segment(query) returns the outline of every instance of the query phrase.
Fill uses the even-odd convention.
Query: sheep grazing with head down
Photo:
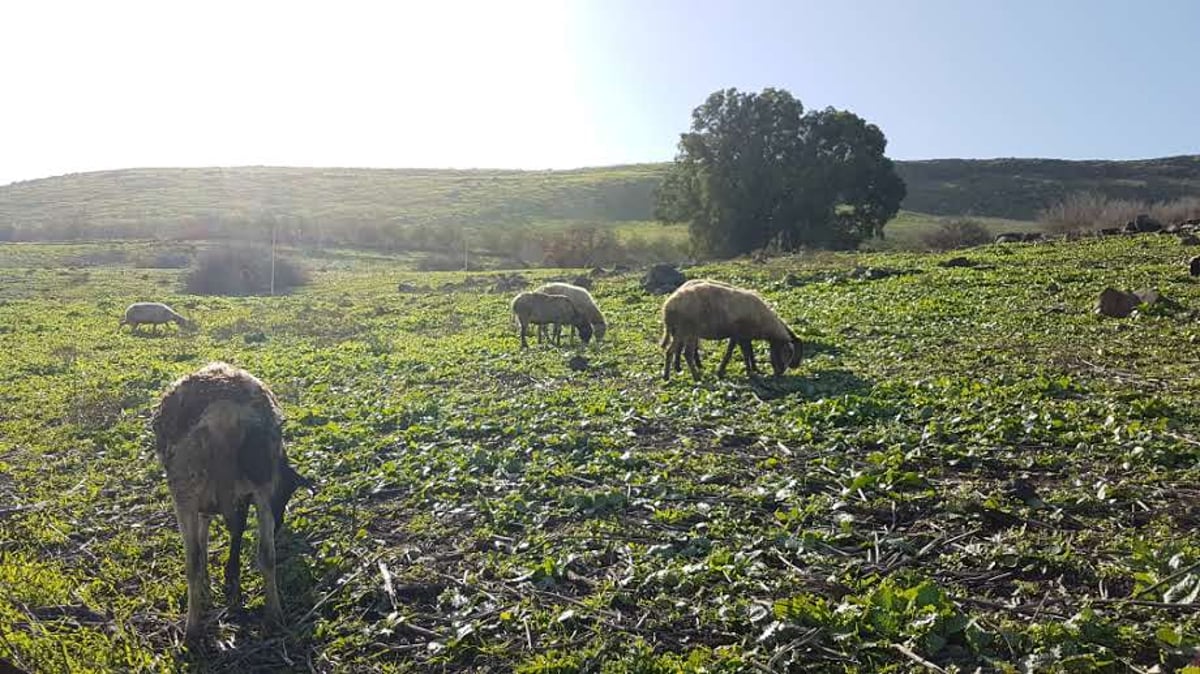
[[[700,379],[697,345],[700,339],[730,340],[717,375],[723,377],[735,345],[740,346],[749,375],[756,374],[752,345],[753,339],[769,341],[772,367],[776,376],[782,375],[787,368],[799,366],[802,353],[800,340],[786,323],[782,321],[764,300],[754,292],[719,282],[693,280],[678,288],[664,303],[662,312],[664,332],[661,344],[667,352],[663,376],[669,381],[673,362],[677,369],[681,355],[685,357],[694,379]]]
[[[545,283],[536,289],[537,292],[568,297],[587,319],[591,325],[596,342],[602,341],[607,329],[606,321],[597,304],[588,290],[580,286],[559,282]],[[554,324],[554,339],[557,344],[561,326],[561,324]]]
[[[511,307],[520,327],[521,348],[528,348],[527,337],[529,325],[563,324],[575,326],[578,330],[583,343],[587,344],[592,335],[592,328],[589,319],[568,297],[561,295],[553,295],[535,291],[519,293],[512,302]],[[542,331],[538,331],[539,344],[542,340]]]
[[[289,465],[281,437],[282,414],[273,393],[260,381],[245,371],[217,361],[172,383],[154,411],[151,424],[155,435],[157,455],[164,467],[184,542],[188,592],[187,639],[193,641],[201,635],[208,590],[207,551],[209,521],[213,515],[222,515],[230,532],[230,547],[224,575],[227,603],[234,608],[240,604],[240,549],[250,504],[255,506],[258,525],[258,561],[263,573],[267,615],[273,622],[282,624],[282,610],[275,574],[275,535],[282,525],[285,507],[296,488],[312,485]]]
[[[182,327],[190,325],[190,321],[177,313],[167,305],[157,302],[140,302],[129,305],[126,310],[122,319],[119,324],[119,328],[125,325],[131,325],[131,331],[136,332],[142,324],[151,324],[156,332],[159,325],[173,322]]]

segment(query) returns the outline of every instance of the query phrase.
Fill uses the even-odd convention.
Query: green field
[[[402,671],[583,672],[1172,671],[1188,662],[1200,640],[1200,491],[1200,384],[1194,376],[1200,290],[1182,264],[1191,254],[1172,237],[1143,236],[1064,243],[989,246],[965,252],[976,267],[942,268],[946,255],[824,253],[686,269],[760,290],[806,340],[803,366],[780,379],[748,380],[737,363],[723,382],[712,376],[717,345],[706,345],[706,379],[660,380],[659,298],[642,293],[636,273],[602,278],[594,291],[612,326],[603,346],[519,349],[506,294],[490,292],[490,274],[413,273],[384,255],[332,254],[310,261],[314,283],[288,297],[226,298],[181,295],[180,270],[137,266],[153,245],[0,245],[0,649],[0,656],[30,671]],[[319,487],[294,498],[278,545],[287,632],[264,632],[251,534],[243,553],[249,616],[224,613],[220,587],[214,587],[213,639],[194,651],[181,645],[185,596],[182,543],[146,422],[157,396],[172,380],[216,358],[245,367],[271,385],[285,407],[288,454]],[[135,337],[116,326],[127,302],[161,298],[198,323],[196,330]],[[1173,301],[1125,320],[1097,318],[1091,304],[1106,285],[1157,288]],[[229,539],[216,525],[209,555],[214,579]],[[857,265],[897,272],[879,280],[857,280]],[[582,373],[566,366],[576,352],[590,359]],[[529,272],[535,280],[579,271]]]

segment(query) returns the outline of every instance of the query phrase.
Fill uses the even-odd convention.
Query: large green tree
[[[906,188],[885,155],[886,139],[878,127],[849,112],[831,108],[805,113],[802,103],[785,90],[769,88],[759,93],[744,93],[732,88],[713,93],[693,112],[690,132],[681,134],[678,154],[658,193],[656,216],[664,222],[689,222],[693,242],[706,254],[729,257],[775,244],[786,251],[800,247],[849,248],[882,232],[884,224],[897,213]]]

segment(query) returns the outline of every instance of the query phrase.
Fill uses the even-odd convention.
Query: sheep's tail
[[[669,344],[671,340],[671,331],[669,327],[664,323],[663,333],[662,337],[660,341],[660,348],[665,349]]]

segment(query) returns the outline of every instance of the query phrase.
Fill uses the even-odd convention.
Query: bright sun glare
[[[136,166],[224,165],[391,166],[548,168],[571,166],[571,157],[594,154],[596,141],[571,44],[576,24],[567,3],[456,1],[311,3],[297,2],[114,3],[68,2],[13,3],[0,10],[0,62],[4,63],[3,159],[0,182],[64,172]]]

